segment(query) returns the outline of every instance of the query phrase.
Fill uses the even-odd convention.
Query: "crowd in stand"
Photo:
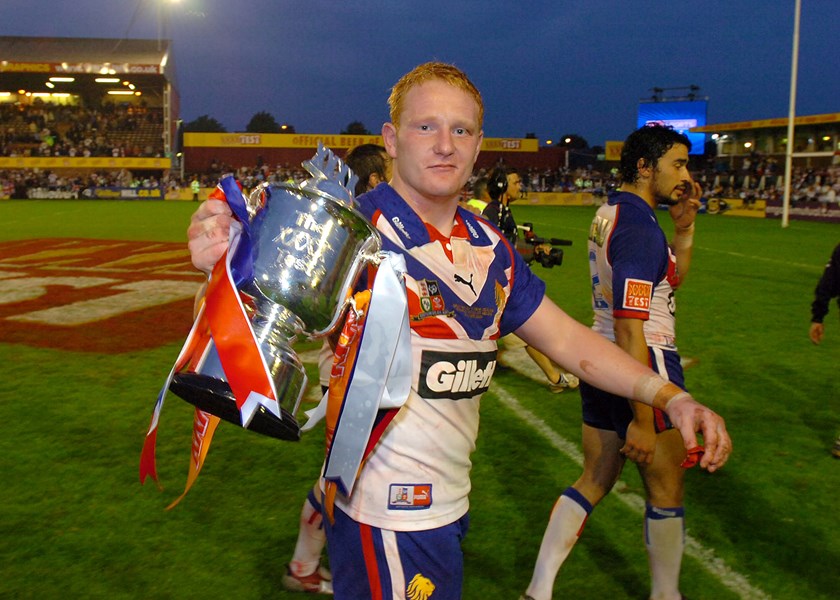
[[[719,165],[693,173],[694,178],[703,186],[706,197],[722,199],[741,199],[747,206],[760,199],[770,202],[781,201],[784,191],[784,178],[776,160],[763,158],[754,162],[747,159],[740,170],[735,170]],[[555,170],[528,169],[523,175],[523,195],[529,191],[544,192],[589,192],[600,198],[621,185],[616,168],[604,173],[590,168],[576,169],[560,168]],[[792,174],[791,202],[795,205],[800,203],[819,202],[825,206],[840,202],[840,164],[820,169],[795,167]],[[470,183],[486,174],[480,171],[471,178]]]
[[[251,189],[263,182],[271,183],[290,182],[301,183],[310,176],[300,165],[294,166],[288,164],[282,165],[278,164],[273,167],[267,164],[236,168],[215,159],[211,163],[208,171],[196,175],[203,187],[213,187],[223,175],[232,174],[239,180],[246,189]]]
[[[153,176],[138,177],[125,169],[109,172],[97,172],[69,174],[62,174],[56,171],[48,170],[21,169],[17,170],[0,170],[0,197],[5,196],[20,199],[30,197],[48,197],[59,193],[63,197],[85,198],[91,195],[90,190],[99,187],[105,188],[116,187],[153,189],[165,184],[168,189],[178,189],[182,185],[175,177],[163,182]]]
[[[760,199],[770,202],[781,201],[784,193],[784,176],[776,160],[772,158],[753,160],[746,158],[739,170],[719,170],[706,174],[702,180],[710,197],[721,198],[739,198],[749,205]],[[836,204],[840,198],[840,166],[834,165],[820,169],[798,167],[793,169],[790,197],[793,206],[819,201],[825,209],[831,204]]]
[[[0,156],[159,157],[163,155],[163,117],[161,109],[135,105],[106,103],[94,109],[44,102],[37,99],[30,104],[0,103]],[[95,187],[165,187],[169,193],[188,187],[196,180],[201,188],[213,187],[223,174],[234,173],[247,190],[263,182],[301,182],[309,175],[299,166],[263,164],[236,168],[215,159],[206,172],[190,174],[183,180],[173,170],[164,181],[151,176],[139,178],[124,170],[68,175],[46,170],[0,170],[0,196],[26,197],[26,190],[41,189],[50,192],[68,192],[79,197],[85,197],[85,190]],[[770,201],[780,200],[783,193],[782,170],[776,159],[754,154],[742,159],[738,169],[720,161],[694,174],[710,198],[739,198],[748,205],[759,199]],[[602,172],[589,166],[584,168],[526,169],[521,172],[523,195],[529,192],[588,192],[600,198],[619,186],[617,168]],[[840,200],[840,165],[821,169],[794,169],[791,197],[793,203],[819,202],[827,206]],[[477,169],[468,183],[465,195],[470,195],[473,182],[487,175],[487,169]]]
[[[30,104],[0,102],[0,156],[14,157],[19,156],[118,157],[159,157],[163,155],[163,114],[161,109],[135,105],[106,103],[95,109],[45,102],[37,99]]]
[[[77,197],[86,197],[85,190],[94,187],[125,187],[146,188],[165,187],[168,193],[175,193],[181,188],[189,188],[195,179],[202,188],[214,187],[223,174],[233,173],[247,190],[265,181],[272,183],[289,182],[300,183],[309,176],[302,168],[285,165],[234,168],[221,162],[214,162],[209,171],[190,175],[182,180],[174,170],[163,179],[149,176],[139,177],[124,169],[70,175],[48,170],[0,170],[0,195],[22,198],[28,189],[40,189],[52,192],[70,192]],[[773,172],[747,175],[730,171],[720,172],[710,170],[693,174],[703,187],[708,198],[740,199],[748,206],[760,199],[770,202],[782,200],[783,191],[782,176]],[[524,197],[530,192],[589,193],[601,198],[618,187],[620,182],[616,171],[603,172],[590,168],[569,169],[561,168],[555,170],[529,169],[522,174]],[[794,205],[811,202],[818,202],[827,207],[840,201],[840,165],[821,169],[794,168],[791,201]],[[476,169],[463,194],[468,197],[476,180],[487,176],[487,169]]]

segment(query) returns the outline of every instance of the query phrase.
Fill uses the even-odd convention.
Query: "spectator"
[[[812,317],[809,332],[809,337],[813,344],[819,345],[822,341],[824,333],[824,325],[823,320],[828,313],[831,300],[837,298],[840,307],[840,243],[835,248],[814,291],[814,299],[811,306]],[[840,435],[833,444],[832,455],[836,458],[840,458]]]

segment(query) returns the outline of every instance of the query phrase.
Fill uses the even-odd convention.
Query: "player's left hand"
[[[681,433],[686,448],[690,450],[698,446],[696,433],[702,433],[705,451],[699,463],[701,467],[712,472],[723,466],[727,461],[733,447],[723,419],[713,411],[699,403],[686,393],[673,398],[666,407],[666,411],[672,423]]]
[[[678,203],[670,207],[669,212],[672,219],[675,225],[678,229],[687,229],[695,222],[696,216],[701,206],[702,186],[695,181],[691,179],[685,182],[686,192],[680,199]]]
[[[620,453],[630,460],[639,464],[651,464],[653,460],[654,454],[656,447],[656,433],[652,423],[646,422],[642,423],[633,418],[628,426],[624,446],[620,449]]]

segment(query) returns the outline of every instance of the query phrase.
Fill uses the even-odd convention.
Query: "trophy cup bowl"
[[[251,328],[275,388],[280,412],[279,417],[260,404],[248,423],[244,422],[213,341],[193,368],[174,374],[170,386],[174,393],[202,410],[253,431],[281,439],[299,440],[300,428],[295,416],[307,383],[306,370],[291,346],[301,335],[311,339],[325,336],[336,329],[365,266],[376,262],[381,246],[381,238],[373,226],[352,204],[352,185],[335,185],[335,163],[328,162],[324,169],[303,163],[315,177],[299,186],[293,184],[261,185],[249,197],[250,243],[232,247],[231,264],[249,264],[251,276],[238,287],[249,316]]]

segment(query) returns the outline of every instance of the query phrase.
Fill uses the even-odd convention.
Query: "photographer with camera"
[[[496,168],[488,175],[487,192],[491,200],[482,211],[482,216],[498,228],[510,243],[515,247],[518,237],[518,229],[509,206],[510,203],[518,198],[521,190],[521,178],[515,169],[507,169],[501,166]]]
[[[498,167],[489,174],[486,186],[490,201],[482,211],[482,215],[499,229],[529,265],[535,261],[545,268],[562,265],[563,251],[558,246],[570,246],[571,241],[553,238],[549,240],[536,236],[532,223],[525,223],[521,226],[517,226],[509,205],[520,197],[522,181],[517,169]]]
[[[517,170],[511,168],[497,167],[488,175],[487,192],[491,200],[484,209],[481,215],[496,226],[529,264],[536,260],[546,268],[562,262],[562,250],[557,249],[536,236],[530,223],[523,230],[522,240],[519,236],[519,231],[509,206],[511,202],[519,198],[522,182]],[[556,394],[567,388],[573,389],[578,387],[579,381],[577,377],[565,371],[547,357],[532,347],[525,344],[525,349],[530,358],[540,367],[549,382],[549,389]],[[504,338],[505,349],[512,350],[520,347],[523,343],[515,334],[510,334]]]
[[[518,239],[516,248],[519,253],[529,265],[535,261],[545,268],[551,268],[556,265],[561,265],[563,260],[563,250],[555,246],[572,246],[572,241],[554,238],[549,240],[536,235],[532,223],[527,222],[517,228],[523,233]]]

